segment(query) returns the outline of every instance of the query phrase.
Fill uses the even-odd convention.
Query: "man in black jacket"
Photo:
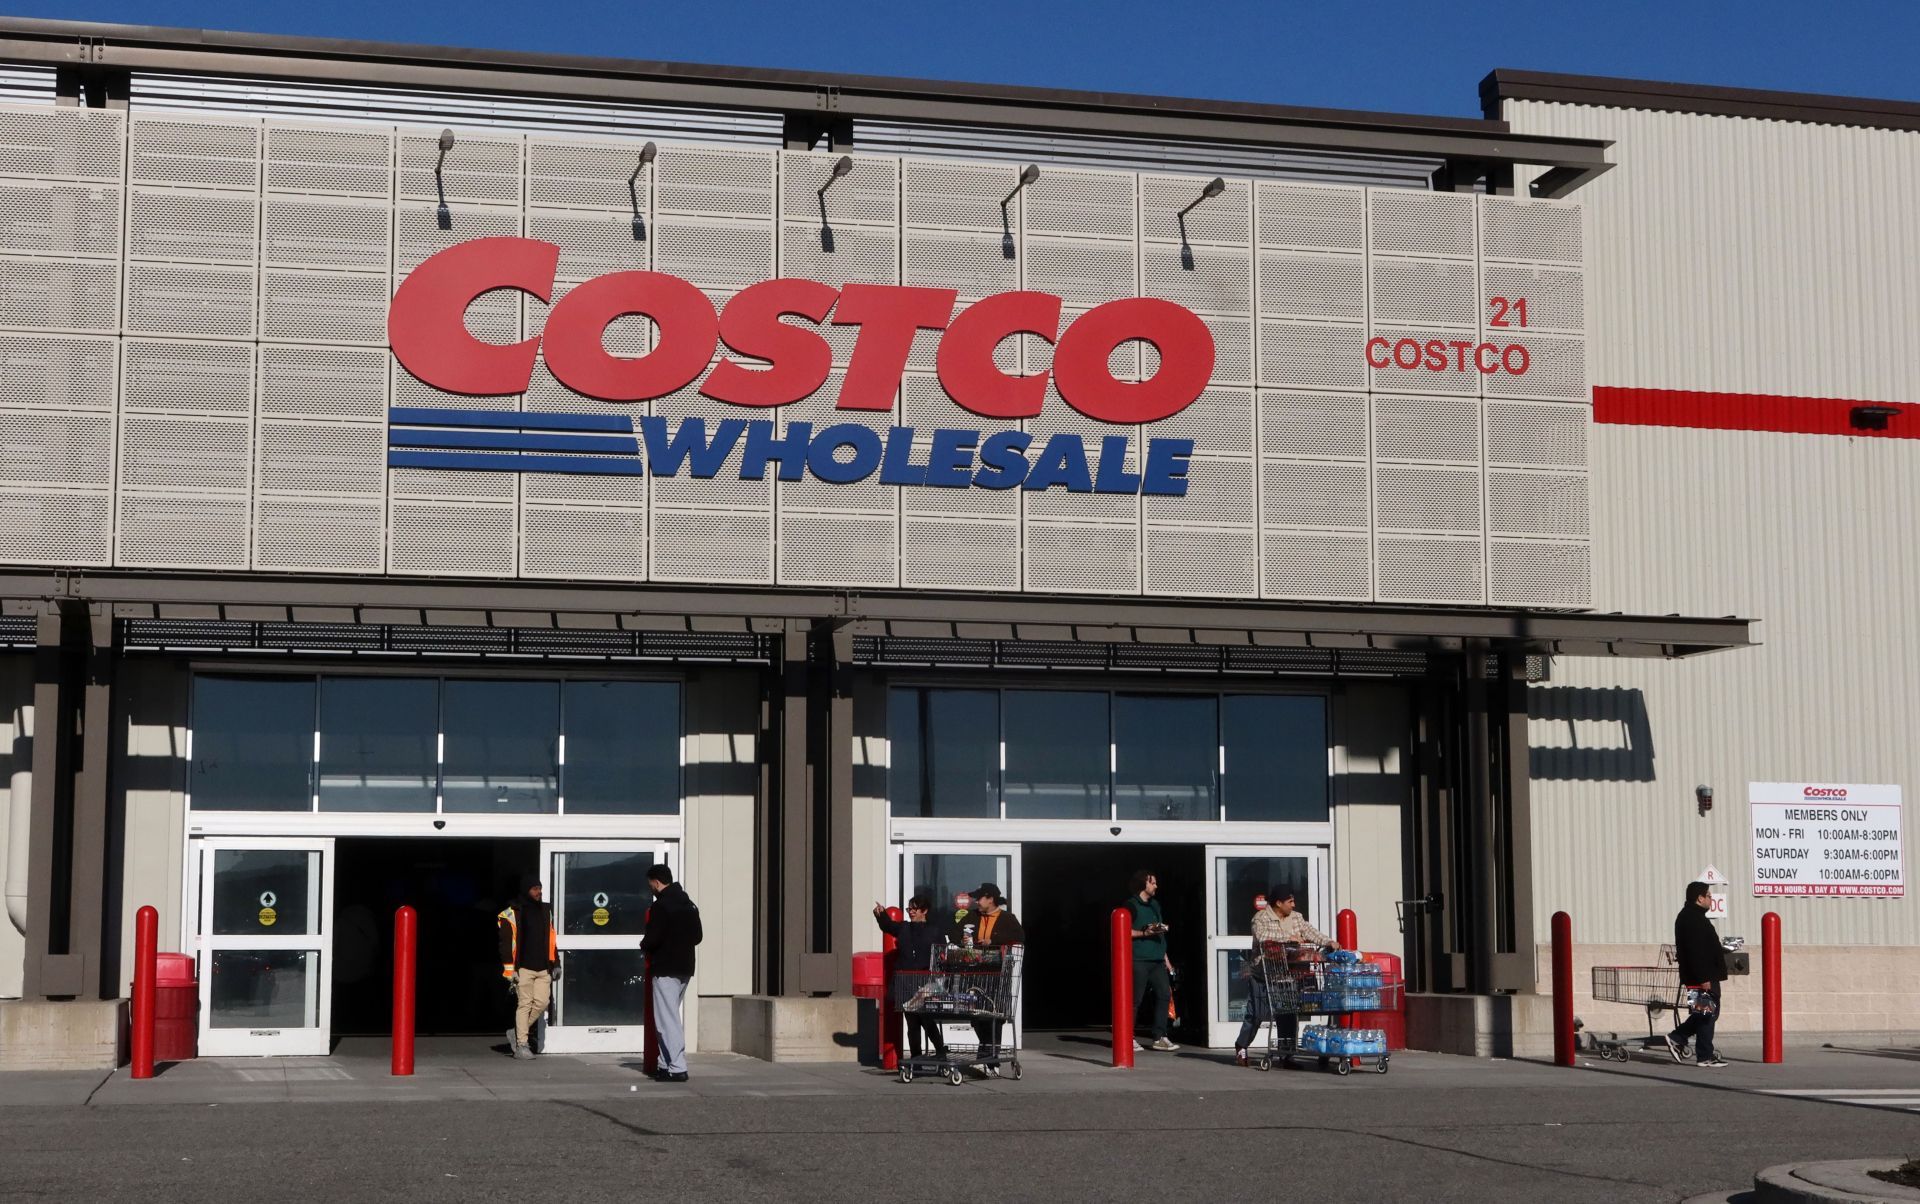
[[[890,919],[883,904],[876,903],[872,912],[882,931],[896,938],[895,969],[923,971],[929,970],[933,956],[949,942],[947,926],[933,923],[929,918],[930,904],[924,896],[916,895],[908,900],[905,920]],[[947,1055],[939,1021],[908,1012],[905,1017],[911,1055],[916,1058],[922,1056],[923,1036],[930,1043],[935,1057],[943,1059]]]
[[[1695,880],[1687,886],[1687,901],[1675,921],[1674,947],[1681,985],[1689,990],[1690,1014],[1664,1040],[1675,1062],[1683,1061],[1683,1046],[1689,1037],[1694,1039],[1698,1066],[1713,1068],[1727,1065],[1714,1052],[1713,1036],[1721,999],[1721,982],[1727,978],[1722,944],[1708,917],[1711,900],[1709,885]]]
[[[669,866],[657,863],[647,871],[649,885],[655,896],[646,921],[641,948],[646,957],[659,1049],[658,1067],[654,1077],[660,1082],[686,1082],[689,1078],[686,1064],[683,1013],[684,996],[695,969],[695,948],[704,937],[698,908],[674,878]]]

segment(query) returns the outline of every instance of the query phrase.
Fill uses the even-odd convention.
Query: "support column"
[[[1496,762],[1500,782],[1501,858],[1494,868],[1501,882],[1503,908],[1500,941],[1495,957],[1493,988],[1529,992],[1537,988],[1534,946],[1534,894],[1532,882],[1527,657],[1520,652],[1506,652],[1500,657],[1499,692],[1499,739]]]
[[[843,994],[851,991],[852,901],[849,895],[852,854],[852,632],[833,623],[789,621],[779,639],[776,733],[777,746],[765,834],[767,895],[777,901],[763,929],[769,978],[766,993],[788,995]]]
[[[115,655],[114,624],[109,614],[91,615],[85,605],[70,603],[40,615],[36,629],[33,766],[29,844],[29,894],[23,992],[27,998],[116,998],[119,992],[118,931],[109,932],[108,912],[118,875],[108,863],[108,781],[112,755],[112,679]],[[105,943],[111,934],[116,955],[109,957]]]
[[[1469,989],[1477,994],[1492,991],[1494,957],[1499,947],[1500,897],[1498,831],[1495,823],[1488,685],[1486,675],[1487,648],[1482,641],[1469,641],[1465,652],[1464,705],[1467,804],[1468,862],[1463,894],[1470,892],[1471,904],[1467,936]]]

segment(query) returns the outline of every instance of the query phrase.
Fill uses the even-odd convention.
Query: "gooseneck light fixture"
[[[1038,165],[1030,164],[1022,168],[1015,186],[1001,201],[1003,229],[1002,251],[1005,258],[1012,260],[1015,256],[1015,241],[1011,230],[1009,211],[1010,204],[1020,191],[1038,180],[1040,175]]]
[[[1225,190],[1226,184],[1223,178],[1215,177],[1204,186],[1200,195],[1183,207],[1177,214],[1181,243],[1181,263],[1184,270],[1195,270],[1195,262],[1191,247],[1189,243],[1185,221],[1186,215],[1203,202],[1221,195]]]
[[[637,181],[641,173],[656,159],[658,151],[655,142],[647,141],[639,152],[636,165],[629,179],[629,191],[632,210],[632,226],[633,238],[637,241],[644,241],[646,237],[646,229],[637,191]]]
[[[436,217],[438,228],[445,230],[451,229],[451,214],[445,194],[443,174],[445,160],[455,141],[455,137],[452,129],[442,129],[438,141],[438,154],[434,171],[438,198]]]
[[[832,253],[835,249],[833,232],[829,223],[825,201],[826,192],[838,181],[850,173],[853,167],[851,156],[843,155],[835,161],[827,178],[818,188],[817,193],[821,225],[821,244],[823,252]]]

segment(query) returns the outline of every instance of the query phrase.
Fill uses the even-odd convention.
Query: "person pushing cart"
[[[1249,1050],[1263,1023],[1270,1021],[1274,1026],[1272,1051],[1290,1055],[1298,1035],[1298,980],[1290,966],[1290,950],[1295,956],[1303,948],[1321,950],[1335,947],[1337,942],[1310,924],[1297,910],[1296,895],[1291,886],[1275,885],[1267,893],[1267,906],[1254,917],[1252,925],[1253,950],[1242,968],[1250,983],[1247,1010],[1233,1048],[1236,1066],[1249,1066]]]

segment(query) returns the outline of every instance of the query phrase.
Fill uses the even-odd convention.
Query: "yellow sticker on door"
[[[263,926],[271,927],[276,923],[277,913],[273,907],[262,907],[258,914],[259,923]]]
[[[610,921],[610,914],[607,908],[601,907],[595,909],[592,914],[592,922],[597,926],[606,926]]]

